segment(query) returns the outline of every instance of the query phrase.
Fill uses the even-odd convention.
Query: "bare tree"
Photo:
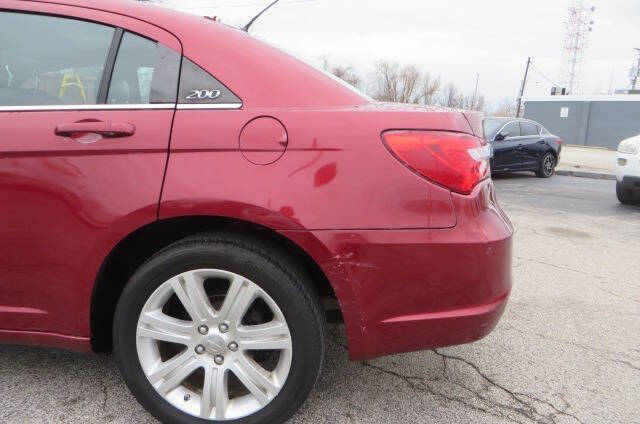
[[[396,101],[403,103],[417,103],[419,99],[419,86],[421,78],[421,74],[415,66],[406,66],[401,69],[399,75],[399,97]]]
[[[457,87],[453,83],[449,83],[442,90],[440,103],[442,106],[454,108],[462,108],[464,101],[464,97],[459,91]]]
[[[360,76],[356,72],[352,66],[348,65],[332,65],[326,57],[323,57],[323,68],[327,71],[346,82],[357,88],[361,88],[363,82]]]
[[[491,114],[494,116],[515,117],[517,109],[517,105],[514,101],[510,100],[503,100],[499,105],[497,109]]]
[[[476,96],[475,93],[469,93],[464,96],[463,101],[462,108],[467,110],[484,111],[486,102],[485,101],[485,97],[481,94]]]
[[[376,63],[376,68],[374,76],[372,95],[376,100],[405,103],[419,103],[422,97],[421,90],[421,85],[423,80],[420,71],[414,66],[406,66],[401,68],[397,62],[380,61]]]
[[[437,97],[440,90],[441,83],[440,78],[432,78],[430,74],[426,73],[423,77],[419,92],[420,96],[420,103],[427,105],[433,105],[437,103],[438,99]]]
[[[396,62],[381,60],[375,63],[375,72],[366,81],[358,75],[351,66],[331,64],[327,58],[323,56],[323,65],[324,69],[354,86],[368,91],[369,95],[375,99],[381,101],[430,105],[439,104],[446,107],[469,109],[481,111],[485,110],[485,98],[481,95],[476,97],[472,94],[464,95],[454,83],[450,83],[442,87],[440,77],[434,77],[427,72],[423,73],[415,66],[401,66]]]
[[[386,61],[378,61],[376,64],[374,88],[375,92],[373,96],[376,100],[396,102],[398,98],[399,64]]]

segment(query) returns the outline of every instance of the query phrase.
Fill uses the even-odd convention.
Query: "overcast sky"
[[[473,91],[476,75],[480,73],[480,91],[491,104],[516,97],[523,74],[527,56],[532,56],[535,67],[531,73],[525,96],[532,97],[547,95],[552,84],[548,80],[561,84],[567,79],[564,45],[565,31],[564,22],[568,15],[569,0],[539,0],[535,1],[501,0],[476,1],[378,0],[282,0],[255,23],[252,33],[308,62],[321,64],[321,56],[326,55],[332,62],[352,65],[363,74],[371,72],[374,62],[381,59],[416,65],[422,70],[441,77],[444,83],[453,82],[466,91]],[[597,6],[593,18],[595,22],[583,68],[581,86],[584,93],[605,93],[611,88],[626,88],[629,83],[629,69],[638,57],[633,47],[640,47],[640,0],[585,0],[585,6]],[[270,0],[164,0],[165,4],[193,13],[220,16],[224,22],[236,26],[244,24]]]

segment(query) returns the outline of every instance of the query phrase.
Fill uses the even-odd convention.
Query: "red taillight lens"
[[[492,151],[490,146],[478,138],[467,134],[439,131],[389,131],[382,134],[383,139],[388,148],[398,159],[415,172],[429,179],[454,191],[466,194],[470,193],[476,184],[489,176],[489,160]]]

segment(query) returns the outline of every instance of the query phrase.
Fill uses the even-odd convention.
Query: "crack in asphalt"
[[[584,271],[551,263],[549,262],[518,256],[514,257],[521,260],[535,263],[552,267],[558,269],[598,278],[601,283],[607,283],[609,280],[609,278],[604,276],[594,275]],[[635,298],[619,294],[609,289],[604,288],[596,286],[595,288],[604,292],[612,296],[622,299],[631,301],[636,303],[640,303],[640,300]],[[633,284],[626,282],[620,282],[630,286],[636,288],[637,286]],[[517,264],[519,267],[520,263]],[[513,267],[516,268],[517,266]]]
[[[573,268],[560,265],[540,260],[515,255],[514,257],[517,259],[529,262],[533,262],[539,264],[549,266],[558,269],[566,271],[574,272],[583,275],[587,275],[591,277],[605,278],[607,277],[594,275],[584,271]]]
[[[468,402],[465,398],[452,396],[441,392],[439,392],[427,384],[423,384],[427,381],[437,381],[421,377],[405,375],[370,363],[371,362],[364,361],[360,364],[390,376],[398,378],[404,381],[410,389],[427,393],[437,398],[446,402],[454,402],[462,405],[475,411],[484,413],[499,418],[507,419],[513,422],[520,423],[522,422],[514,420],[498,411],[493,411]],[[468,388],[464,387],[466,390],[470,390]]]
[[[531,262],[552,267],[558,269],[565,271],[568,271],[591,277],[594,277],[604,281],[609,281],[610,277],[594,274],[581,270],[565,266],[559,265],[553,263],[540,260],[514,255],[514,258],[524,261]],[[621,281],[620,282],[633,287],[639,287],[629,282]]]
[[[107,410],[108,396],[108,390],[106,384],[103,384],[102,387],[103,397],[102,408],[103,412]]]
[[[533,335],[546,340],[572,346],[595,354],[599,357],[606,360],[620,362],[626,364],[635,369],[637,368],[626,361],[611,357],[614,356],[621,356],[628,360],[636,360],[640,359],[627,353],[619,351],[614,351],[582,344],[536,332],[526,332],[509,325],[502,325],[501,328],[513,331],[526,336],[530,336]]]
[[[638,303],[640,303],[640,300],[630,297],[618,294],[611,290],[600,287],[597,287],[601,290],[615,297],[626,300],[632,301]]]
[[[434,348],[433,353],[442,360],[442,372],[439,378],[428,378],[421,376],[404,374],[367,361],[359,362],[363,366],[403,381],[409,389],[426,393],[446,403],[456,403],[472,410],[520,424],[530,422],[557,424],[556,417],[561,416],[570,418],[579,423],[584,423],[577,416],[569,412],[571,405],[563,396],[559,396],[564,404],[560,409],[551,402],[526,393],[514,392],[483,373],[477,365],[469,360],[461,357],[443,353]],[[449,361],[454,361],[464,364],[478,375],[484,383],[480,389],[475,389],[460,382],[450,375]],[[458,387],[478,401],[481,405],[470,401],[470,397],[458,396],[451,392],[447,393],[442,383],[448,383]],[[509,405],[491,397],[491,388],[494,388],[507,395],[510,400]],[[329,331],[330,339],[337,345],[346,350],[347,346],[340,340],[340,336],[333,331]],[[551,409],[551,413],[543,413],[536,404],[543,405]]]
[[[614,362],[622,364],[627,366],[637,371],[640,371],[640,367],[636,366],[629,362],[624,360],[618,359],[610,359]]]
[[[507,408],[521,414],[527,418],[534,422],[545,422],[556,423],[555,417],[560,415],[572,418],[579,423],[583,422],[575,415],[566,411],[572,406],[563,399],[565,406],[563,409],[557,408],[554,404],[550,402],[525,393],[515,392],[502,385],[482,372],[479,366],[468,359],[439,352],[435,348],[433,352],[444,358],[461,362],[469,366],[484,380],[492,386],[500,390],[505,393],[519,406],[505,405],[478,395],[481,400],[487,400],[496,406]],[[550,414],[542,414],[534,405],[523,400],[521,397],[525,397],[533,401],[550,407],[554,412]]]

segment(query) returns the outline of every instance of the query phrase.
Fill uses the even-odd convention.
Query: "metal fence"
[[[568,144],[605,147],[615,149],[621,140],[640,134],[640,95],[610,95],[608,96],[557,96],[541,99],[524,99],[525,106],[524,117],[538,122],[554,134],[558,135]]]

